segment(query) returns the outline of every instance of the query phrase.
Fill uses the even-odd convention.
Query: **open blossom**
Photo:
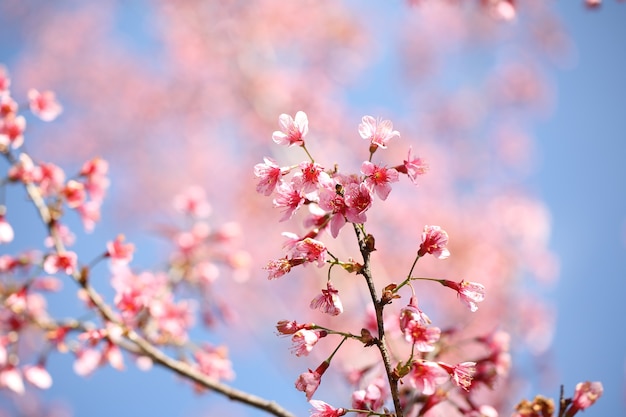
[[[43,268],[45,272],[49,274],[53,274],[59,271],[62,271],[69,275],[73,274],[75,272],[77,265],[77,257],[76,253],[69,251],[61,253],[54,253],[47,256],[43,264]]]
[[[228,352],[225,346],[213,346],[205,342],[199,349],[194,352],[194,358],[196,359],[199,370],[206,375],[217,380],[232,380],[235,376],[232,366],[232,362],[228,358]]]
[[[23,134],[26,127],[26,120],[22,115],[18,116],[11,114],[0,119],[0,151],[6,149],[10,146],[14,149],[19,148],[23,143],[24,139]]]
[[[257,192],[266,196],[271,195],[275,189],[282,175],[282,171],[279,165],[271,158],[265,157],[263,163],[256,164],[254,167],[254,175],[259,178],[256,188]]]
[[[421,158],[412,156],[412,147],[409,147],[407,159],[403,161],[403,165],[400,165],[394,168],[403,174],[407,174],[412,182],[417,185],[417,178],[427,172],[428,166]]]
[[[360,124],[358,129],[360,136],[364,139],[370,140],[371,144],[381,148],[385,149],[389,140],[400,136],[398,131],[393,130],[393,123],[389,120],[377,120],[370,116],[364,116]]]
[[[290,219],[294,214],[296,210],[300,208],[305,201],[305,197],[301,190],[300,180],[295,177],[292,182],[281,181],[280,185],[276,189],[277,194],[273,201],[274,207],[279,207],[284,208],[283,213],[284,213],[280,220],[281,222]]]
[[[129,263],[133,257],[133,253],[135,248],[133,244],[124,244],[124,236],[119,234],[115,240],[107,243],[107,256],[111,258],[112,263],[116,265],[125,265]]]
[[[319,197],[319,207],[330,212],[331,212],[330,229],[331,235],[335,238],[337,237],[340,230],[346,223],[345,215],[347,208],[345,201],[344,196],[334,190],[336,189],[322,188]]]
[[[437,387],[448,381],[449,377],[448,372],[436,363],[428,361],[419,360],[414,363],[408,376],[410,384],[417,390],[421,392],[425,395],[431,395],[435,392]]]
[[[450,253],[446,246],[448,243],[448,234],[438,226],[432,226],[426,225],[422,234],[422,241],[418,253],[420,257],[430,253],[438,259],[445,259],[449,257]]]
[[[86,194],[84,184],[80,182],[73,180],[69,180],[65,186],[63,190],[63,195],[65,196],[68,207],[72,208],[76,208],[80,206],[85,202],[86,198]]]
[[[320,187],[324,187],[328,188],[333,186],[333,181],[329,175],[324,170],[322,166],[317,163],[305,161],[299,164],[301,171],[294,174],[294,177],[300,177],[304,193],[309,193],[315,191]]]
[[[328,404],[320,400],[310,400],[309,403],[314,407],[311,411],[310,417],[339,417],[344,415],[348,412],[342,408],[335,408]]]
[[[404,333],[406,329],[411,322],[415,322],[423,326],[426,326],[432,322],[429,318],[422,310],[418,308],[418,302],[416,296],[412,296],[408,305],[402,308],[399,315],[399,324],[400,330]]]
[[[288,146],[299,145],[304,145],[304,138],[308,132],[308,116],[302,111],[298,111],[295,116],[295,119],[287,114],[281,114],[279,117],[279,124],[281,128],[281,131],[274,131],[272,136],[275,143]]]
[[[312,300],[310,304],[310,308],[313,309],[319,308],[321,312],[335,316],[341,314],[343,311],[343,306],[337,291],[329,280],[327,283],[327,289],[322,289],[322,293],[318,295]]]
[[[317,261],[319,267],[325,266],[326,258],[326,254],[327,250],[325,244],[322,242],[308,237],[296,242],[293,246],[291,252],[293,259],[301,258],[308,262],[312,262]]]
[[[368,161],[364,161],[361,167],[361,171],[366,177],[364,181],[367,186],[371,191],[376,193],[381,200],[386,200],[391,190],[391,186],[390,183],[399,181],[399,176],[398,171],[374,164]]]
[[[62,111],[62,107],[56,99],[54,92],[50,91],[39,92],[37,89],[30,89],[28,92],[29,105],[32,112],[43,121],[51,121],[57,118]]]
[[[275,260],[270,260],[266,266],[262,268],[266,270],[270,273],[269,274],[268,279],[275,279],[280,277],[290,272],[292,265],[291,261],[286,258],[282,258]]]
[[[458,386],[462,388],[467,391],[471,385],[473,376],[476,372],[476,362],[465,362],[452,366],[442,362],[438,362],[439,365],[448,372],[453,382]]]
[[[294,354],[299,357],[302,356],[307,356],[313,348],[313,346],[317,343],[321,336],[320,332],[313,330],[301,329],[295,333],[292,337],[292,342],[293,344],[291,349]]]
[[[437,327],[427,327],[416,321],[410,321],[403,332],[407,341],[414,344],[416,349],[421,352],[432,352],[440,338],[441,330]]]
[[[441,284],[453,289],[458,292],[458,295],[463,302],[470,308],[471,312],[475,312],[478,308],[477,303],[482,302],[485,297],[485,289],[483,285],[478,283],[470,282],[463,280],[457,283],[457,282],[447,280],[443,280]]]
[[[361,224],[367,221],[366,211],[371,207],[372,200],[370,192],[365,183],[349,183],[344,189],[344,196],[346,207],[345,215],[347,220],[353,223]]]

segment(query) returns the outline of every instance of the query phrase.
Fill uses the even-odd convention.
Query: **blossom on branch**
[[[327,281],[327,289],[322,289],[322,293],[318,295],[312,300],[310,304],[310,308],[313,309],[319,308],[323,313],[329,314],[333,316],[337,316],[343,312],[343,306],[338,294],[338,292],[334,287],[330,281]]]
[[[39,92],[37,89],[30,89],[28,92],[29,106],[34,115],[35,115],[44,121],[51,121],[57,118],[62,111],[62,107],[57,100],[54,92],[50,91]]]
[[[457,283],[457,282],[446,280],[442,280],[441,283],[445,286],[453,289],[458,292],[458,295],[463,302],[470,308],[471,312],[475,312],[478,308],[477,303],[482,302],[485,297],[485,289],[483,285],[479,283],[470,282],[463,280]]]
[[[446,246],[448,243],[448,234],[438,226],[432,226],[426,225],[422,234],[422,241],[417,255],[421,257],[427,254],[431,254],[439,259],[445,259],[449,257],[450,253]]]
[[[288,146],[299,145],[299,146],[304,145],[304,138],[308,132],[308,119],[306,114],[302,111],[298,111],[295,116],[295,119],[287,114],[281,114],[279,117],[279,124],[281,128],[281,131],[274,131],[272,136],[275,143]]]
[[[310,400],[309,403],[314,407],[311,411],[310,417],[339,417],[344,415],[348,412],[342,408],[335,408],[321,400]]]
[[[257,192],[266,196],[272,195],[283,173],[279,165],[271,158],[265,156],[264,163],[255,164],[254,171],[255,176],[259,178],[256,188]]]
[[[358,129],[359,133],[362,138],[370,141],[372,147],[379,147],[385,149],[389,140],[399,137],[400,135],[398,131],[393,130],[393,123],[389,120],[378,120],[371,116],[367,115],[362,117],[362,121],[359,125]]]
[[[399,179],[398,171],[374,164],[368,161],[364,161],[361,167],[361,171],[366,177],[364,182],[371,192],[375,192],[381,200],[386,200],[391,190],[391,186],[390,183],[397,182]]]
[[[54,274],[60,271],[64,272],[69,275],[71,275],[76,271],[77,263],[77,256],[75,252],[69,251],[61,253],[55,253],[48,255],[44,261],[43,266],[44,271],[49,274]]]

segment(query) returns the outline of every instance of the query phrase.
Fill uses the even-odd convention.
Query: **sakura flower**
[[[235,376],[230,359],[228,359],[228,351],[226,347],[222,346],[213,346],[207,343],[205,343],[202,347],[194,352],[194,357],[200,372],[208,376],[217,380],[232,380]]]
[[[310,308],[313,309],[319,308],[321,312],[335,316],[341,314],[343,311],[343,307],[337,291],[329,280],[327,283],[327,289],[322,289],[322,293],[318,295],[312,300],[310,304]]]
[[[317,261],[319,267],[325,266],[326,258],[326,254],[327,250],[325,245],[323,242],[307,237],[296,242],[293,247],[292,254],[293,258],[302,258],[308,262],[312,262]]]
[[[296,210],[300,208],[305,201],[305,198],[301,190],[301,180],[295,179],[291,182],[281,181],[280,185],[276,189],[277,196],[273,201],[274,207],[280,207],[284,208],[283,215],[279,221],[285,221],[290,219],[294,214]]]
[[[43,121],[51,121],[58,117],[58,116],[62,111],[62,107],[56,99],[54,92],[48,91],[40,92],[35,89],[30,89],[28,92],[29,105],[32,112]]]
[[[320,400],[310,400],[309,403],[314,407],[311,411],[310,417],[339,417],[344,415],[348,412],[342,408],[335,408],[328,404]]]
[[[478,308],[477,303],[482,302],[485,296],[485,289],[483,285],[478,283],[470,282],[463,280],[458,283],[447,280],[441,280],[442,285],[446,286],[453,289],[458,292],[460,299],[470,308],[471,312],[475,312]]]
[[[321,336],[320,332],[313,330],[301,329],[295,333],[292,337],[292,342],[293,344],[291,350],[297,357],[303,356],[307,356],[313,348],[313,346],[317,343]]]
[[[371,195],[366,185],[363,183],[358,184],[354,183],[350,183],[345,188],[344,194],[346,207],[347,207],[345,215],[347,220],[351,222],[360,224],[364,223],[367,219],[365,212],[371,207],[372,200]]]
[[[262,268],[269,272],[268,280],[269,280],[278,278],[290,272],[291,268],[297,264],[303,263],[303,260],[300,260],[296,263],[295,261],[284,258],[274,260],[270,260],[267,265]]]
[[[599,382],[591,382],[587,381],[576,384],[576,386],[574,395],[572,399],[572,411],[576,410],[567,414],[573,416],[576,411],[586,409],[595,403],[603,394],[603,385]]]
[[[360,136],[364,139],[369,140],[372,146],[379,147],[385,149],[389,140],[400,136],[398,131],[393,130],[393,123],[389,120],[385,120],[383,121],[374,119],[372,116],[364,116],[358,128]]]
[[[322,376],[328,367],[329,363],[325,361],[314,371],[309,370],[301,374],[296,381],[295,384],[296,389],[305,393],[308,402],[310,401],[313,395],[319,386]]]
[[[26,119],[22,116],[17,116],[13,114],[10,114],[0,119],[0,151],[4,152],[9,146],[14,149],[19,148],[23,143],[24,139],[23,134],[26,127]]]
[[[381,388],[374,383],[368,385],[366,389],[358,390],[353,392],[352,397],[352,408],[363,410],[370,410],[374,411],[378,409],[382,406],[384,402],[384,398],[382,393]]]
[[[408,327],[411,322],[415,322],[421,325],[426,326],[432,322],[427,315],[421,311],[418,307],[417,297],[412,296],[408,305],[402,308],[399,315],[399,324],[400,330],[404,333],[406,328]]]
[[[418,253],[420,257],[430,253],[438,259],[445,259],[449,257],[450,253],[446,246],[448,243],[448,234],[438,226],[430,226],[426,225],[422,234],[422,241]]]
[[[417,390],[421,392],[425,395],[432,395],[436,390],[437,386],[441,385],[448,381],[449,377],[448,372],[436,363],[428,361],[419,361],[419,360],[414,363],[408,376],[410,384]]]
[[[391,187],[390,183],[399,181],[399,173],[394,169],[389,169],[372,163],[368,161],[364,161],[361,167],[361,171],[366,177],[364,181],[367,186],[371,191],[376,193],[381,200],[386,200],[391,190]]]
[[[411,181],[415,184],[417,184],[417,177],[426,173],[428,169],[428,166],[421,158],[412,156],[412,147],[410,147],[408,153],[407,159],[403,161],[403,164],[398,166],[394,167],[399,173],[407,174]]]
[[[35,165],[30,157],[25,153],[21,153],[18,158],[17,162],[9,168],[8,176],[11,181],[20,181],[26,184],[39,181],[41,176],[41,171],[39,167]],[[1,133],[0,136],[0,151],[2,151],[2,144]]]
[[[432,352],[435,347],[434,345],[439,341],[441,330],[437,327],[427,327],[422,325],[416,321],[412,321],[407,324],[404,330],[405,339],[409,342],[414,344],[416,349],[421,352]]]
[[[65,173],[61,168],[51,163],[41,163],[39,166],[40,170],[39,187],[44,196],[49,196],[62,190],[65,179]]]
[[[52,383],[52,379],[50,375],[43,365],[38,364],[36,365],[30,365],[24,366],[22,370],[25,380],[35,386],[41,389],[47,389],[51,387]]]
[[[0,370],[0,388],[5,387],[14,392],[18,394],[23,394],[25,391],[22,376],[18,368],[14,366],[10,365]]]
[[[43,268],[46,273],[50,274],[54,274],[58,272],[58,271],[62,271],[69,275],[73,274],[76,270],[77,264],[77,257],[76,253],[69,251],[61,253],[54,253],[47,256],[43,264]]]
[[[3,95],[0,89],[0,117],[5,117],[11,114],[17,113],[18,109],[18,105],[16,101],[8,95]],[[0,83],[2,82],[0,74]]]
[[[108,170],[108,164],[106,160],[96,157],[84,163],[79,174],[85,177],[85,190],[90,194],[91,199],[99,203],[103,201],[105,193],[109,185],[109,180],[107,176]]]
[[[270,196],[275,189],[282,175],[282,170],[273,159],[266,157],[265,156],[263,164],[259,163],[254,166],[254,175],[259,178],[256,188],[257,192],[266,196]]]
[[[0,215],[0,244],[4,243],[8,243],[14,240],[14,232],[12,226],[6,220],[4,215]]]
[[[473,376],[476,372],[476,362],[465,362],[452,366],[442,362],[438,362],[439,365],[448,372],[454,383],[465,390],[468,391],[471,385]]]
[[[295,321],[282,320],[277,323],[276,327],[279,335],[287,335],[294,334],[298,331],[306,327],[306,325],[299,324]]]
[[[66,200],[68,207],[72,208],[76,208],[82,205],[86,201],[86,196],[85,187],[83,183],[73,180],[69,180],[66,184],[62,192]]]
[[[106,256],[111,257],[111,262],[115,265],[127,265],[131,261],[133,257],[133,253],[135,248],[133,244],[124,244],[124,235],[118,235],[115,240],[107,243],[107,252]]]
[[[298,111],[295,116],[295,119],[287,114],[281,114],[279,117],[279,124],[281,128],[281,131],[274,131],[272,136],[275,143],[290,146],[297,145],[301,146],[304,145],[304,138],[308,132],[308,119],[306,114],[302,111]]]
[[[91,232],[95,229],[95,225],[100,219],[100,203],[96,201],[88,201],[83,204],[77,207],[76,210],[80,217],[84,227],[87,232]]]
[[[346,223],[345,215],[347,208],[345,201],[344,196],[333,189],[323,188],[321,189],[319,197],[319,206],[323,209],[331,212],[330,229],[331,235],[335,238],[337,237],[340,230]]]
[[[318,189],[318,187],[324,187],[328,188],[333,186],[333,182],[330,176],[323,169],[321,165],[311,162],[302,162],[299,166],[302,171],[295,174],[294,177],[298,177],[302,179],[301,183],[303,188],[303,192],[308,193],[312,192]]]

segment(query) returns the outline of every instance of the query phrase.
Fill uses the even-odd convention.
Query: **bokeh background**
[[[278,115],[304,110],[309,114],[311,148],[319,160],[355,171],[366,150],[355,129],[364,113],[391,119],[403,138],[383,156],[400,163],[410,145],[432,167],[418,187],[404,183],[372,217],[382,260],[409,263],[423,223],[441,224],[450,232],[452,256],[446,265],[424,264],[424,272],[456,280],[462,276],[488,285],[488,299],[472,326],[486,330],[499,321],[514,333],[515,385],[505,387],[516,399],[500,399],[503,405],[540,393],[557,398],[561,383],[568,394],[580,380],[602,381],[605,394],[586,415],[625,416],[626,334],[623,320],[626,315],[626,198],[624,191],[626,144],[626,49],[626,5],[612,0],[591,11],[580,2],[523,2],[514,21],[505,21],[473,4],[434,5],[429,2],[254,2],[50,2],[6,0],[0,4],[0,60],[12,75],[14,97],[24,97],[28,87],[55,90],[66,111],[52,125],[29,119],[26,148],[38,159],[56,162],[71,171],[95,154],[109,160],[112,182],[101,222],[92,234],[78,233],[77,251],[87,259],[102,250],[104,243],[122,232],[139,247],[133,265],[138,268],[159,268],[167,257],[167,242],[155,237],[154,225],[177,221],[169,208],[173,195],[190,183],[206,187],[217,222],[236,220],[242,224],[252,262],[249,282],[225,284],[225,298],[239,319],[201,336],[229,344],[237,375],[235,386],[279,401],[298,415],[307,415],[309,406],[292,385],[299,372],[317,366],[317,359],[293,361],[288,352],[289,341],[274,337],[272,324],[278,319],[302,317],[311,294],[300,276],[269,283],[261,268],[269,258],[280,256],[281,232],[297,226],[279,224],[270,200],[255,196],[252,166],[268,155],[290,164],[302,157],[271,146]],[[129,363],[123,373],[105,367],[85,380],[72,373],[72,355],[53,355],[47,364],[55,382],[48,392],[29,391],[25,400],[3,393],[0,402],[6,415],[218,415],[253,416],[262,415],[211,394],[195,394],[189,386],[164,370],[138,371]],[[24,204],[19,190],[7,190],[8,217],[18,234],[6,251],[41,245],[44,232]],[[50,309],[60,317],[73,314],[78,303],[70,283],[63,294],[50,299]],[[420,302],[434,311],[458,303],[426,290]],[[346,394],[330,383],[315,396],[333,402]],[[379,274],[392,277],[395,269],[386,265]],[[290,293],[295,306],[278,302]],[[454,309],[449,320],[465,317]],[[107,267],[101,266],[102,281],[106,282]]]

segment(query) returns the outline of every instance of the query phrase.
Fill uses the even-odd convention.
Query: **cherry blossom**
[[[272,158],[264,157],[264,163],[255,164],[254,171],[255,176],[259,178],[256,188],[257,192],[267,196],[271,195],[274,191],[283,173],[281,169]]]
[[[362,121],[359,125],[358,129],[360,136],[364,139],[369,140],[372,145],[378,147],[385,149],[389,140],[399,137],[400,135],[398,131],[393,130],[393,123],[389,120],[377,120],[370,116],[363,116]]]
[[[333,186],[333,182],[330,176],[324,170],[322,166],[317,163],[305,161],[299,164],[301,171],[294,174],[294,178],[296,177],[301,178],[301,184],[303,188],[303,192],[308,193],[315,191],[320,187],[328,188]]]
[[[86,198],[85,188],[83,183],[73,180],[69,180],[66,184],[62,192],[66,200],[67,205],[71,208],[76,208],[80,206],[85,202]]]
[[[62,253],[54,253],[47,256],[43,264],[43,268],[46,273],[50,274],[54,274],[61,271],[69,275],[73,274],[76,270],[77,264],[77,256],[75,252],[70,251],[66,251]]]
[[[595,403],[603,394],[603,387],[601,382],[591,382],[587,381],[578,383],[575,388],[575,392],[572,401],[571,409],[566,416],[572,416],[579,410],[585,410]]]
[[[384,405],[384,396],[380,386],[376,383],[370,383],[366,389],[357,390],[352,393],[352,408],[363,410],[370,410],[375,411]],[[362,416],[366,414],[358,414]]]
[[[346,208],[345,215],[346,219],[350,222],[360,224],[367,221],[366,211],[371,207],[372,199],[368,187],[363,183],[355,184],[357,183],[349,183],[344,190],[344,196]]]
[[[211,213],[212,209],[210,204],[208,203],[205,190],[199,186],[190,186],[181,193],[175,196],[173,203],[174,208],[181,213],[200,218],[208,217]]]
[[[24,366],[22,370],[25,380],[35,386],[41,389],[49,389],[52,385],[52,378],[48,372],[42,364],[35,365],[28,365]]]
[[[403,332],[405,336],[406,341],[414,344],[416,349],[421,352],[432,352],[435,348],[435,344],[439,341],[441,330],[437,327],[427,327],[422,325],[416,321],[410,321],[406,326]]]
[[[422,360],[419,360],[414,363],[408,376],[410,384],[417,390],[421,392],[425,395],[430,395],[434,394],[437,387],[448,381],[449,377],[448,372],[436,363]]]
[[[308,132],[308,116],[302,111],[298,111],[295,116],[295,119],[287,114],[281,114],[279,117],[279,124],[281,128],[281,131],[275,131],[272,136],[275,143],[290,146],[297,145],[301,146],[304,145],[304,138]]]
[[[439,259],[445,259],[449,257],[450,253],[446,246],[448,243],[448,234],[438,226],[432,226],[426,225],[422,234],[422,241],[418,253],[419,256],[423,256],[427,254],[431,254]]]
[[[473,376],[476,372],[476,362],[465,362],[452,366],[442,362],[438,362],[439,365],[449,373],[453,382],[458,386],[468,391],[471,385]]]
[[[310,417],[337,417],[345,415],[348,412],[342,408],[335,408],[321,400],[310,400],[309,403],[314,407],[311,411]]]
[[[301,190],[300,182],[296,179],[292,182],[281,181],[281,183],[276,187],[276,196],[273,201],[274,207],[280,208],[284,208],[283,215],[280,220],[282,222],[290,219],[294,214],[304,203],[305,197]]]
[[[368,161],[364,161],[361,167],[361,171],[366,177],[364,182],[371,191],[376,193],[381,200],[386,200],[391,190],[391,186],[390,183],[397,182],[399,179],[398,171],[374,164]]]
[[[483,285],[478,283],[470,282],[463,280],[457,283],[449,280],[442,280],[441,282],[443,285],[453,289],[458,292],[459,298],[469,307],[471,312],[475,312],[478,308],[477,303],[482,302],[485,297],[485,289]]]
[[[123,235],[118,235],[115,240],[107,243],[107,256],[110,257],[112,264],[117,265],[126,265],[132,260],[135,247],[132,243],[124,244],[124,239],[125,239]]]
[[[347,211],[347,206],[343,195],[339,193],[334,189],[322,188],[319,197],[319,206],[323,209],[331,212],[330,229],[332,237],[336,238],[340,230],[346,223],[345,215]]]
[[[228,352],[226,348],[222,346],[216,346],[206,343],[194,352],[194,357],[197,362],[199,370],[204,374],[217,380],[232,380],[235,376],[230,359],[228,359]]]
[[[322,293],[317,295],[310,303],[310,308],[313,309],[319,308],[323,313],[329,314],[332,316],[337,316],[343,312],[343,306],[339,297],[338,292],[334,287],[330,281],[327,281],[327,289],[322,289]]]
[[[308,262],[317,262],[319,267],[324,266],[326,261],[326,246],[323,242],[307,237],[294,243],[291,254],[294,259],[301,258]]]
[[[0,369],[0,387],[5,387],[18,394],[23,394],[25,390],[22,375],[17,367],[10,365]]]
[[[294,334],[291,339],[293,344],[291,351],[297,356],[306,356],[310,353],[314,346],[319,340],[322,336],[319,331],[313,330],[301,329]]]
[[[399,172],[407,175],[414,184],[417,184],[418,177],[424,174],[428,171],[428,166],[421,158],[412,156],[412,147],[409,147],[407,159],[402,162],[404,164],[393,167]]]
[[[5,153],[9,146],[14,149],[18,148],[23,144],[24,140],[23,134],[26,127],[26,119],[22,116],[17,116],[13,114],[10,114],[0,119],[0,151]]]
[[[329,362],[325,361],[314,371],[309,370],[301,374],[296,381],[295,384],[296,389],[305,393],[307,400],[310,401],[313,395],[316,391],[321,381],[321,377],[329,366]]]
[[[51,121],[57,118],[62,111],[62,107],[56,99],[55,93],[51,91],[40,92],[35,89],[30,89],[28,92],[29,105],[32,112],[43,121]]]

